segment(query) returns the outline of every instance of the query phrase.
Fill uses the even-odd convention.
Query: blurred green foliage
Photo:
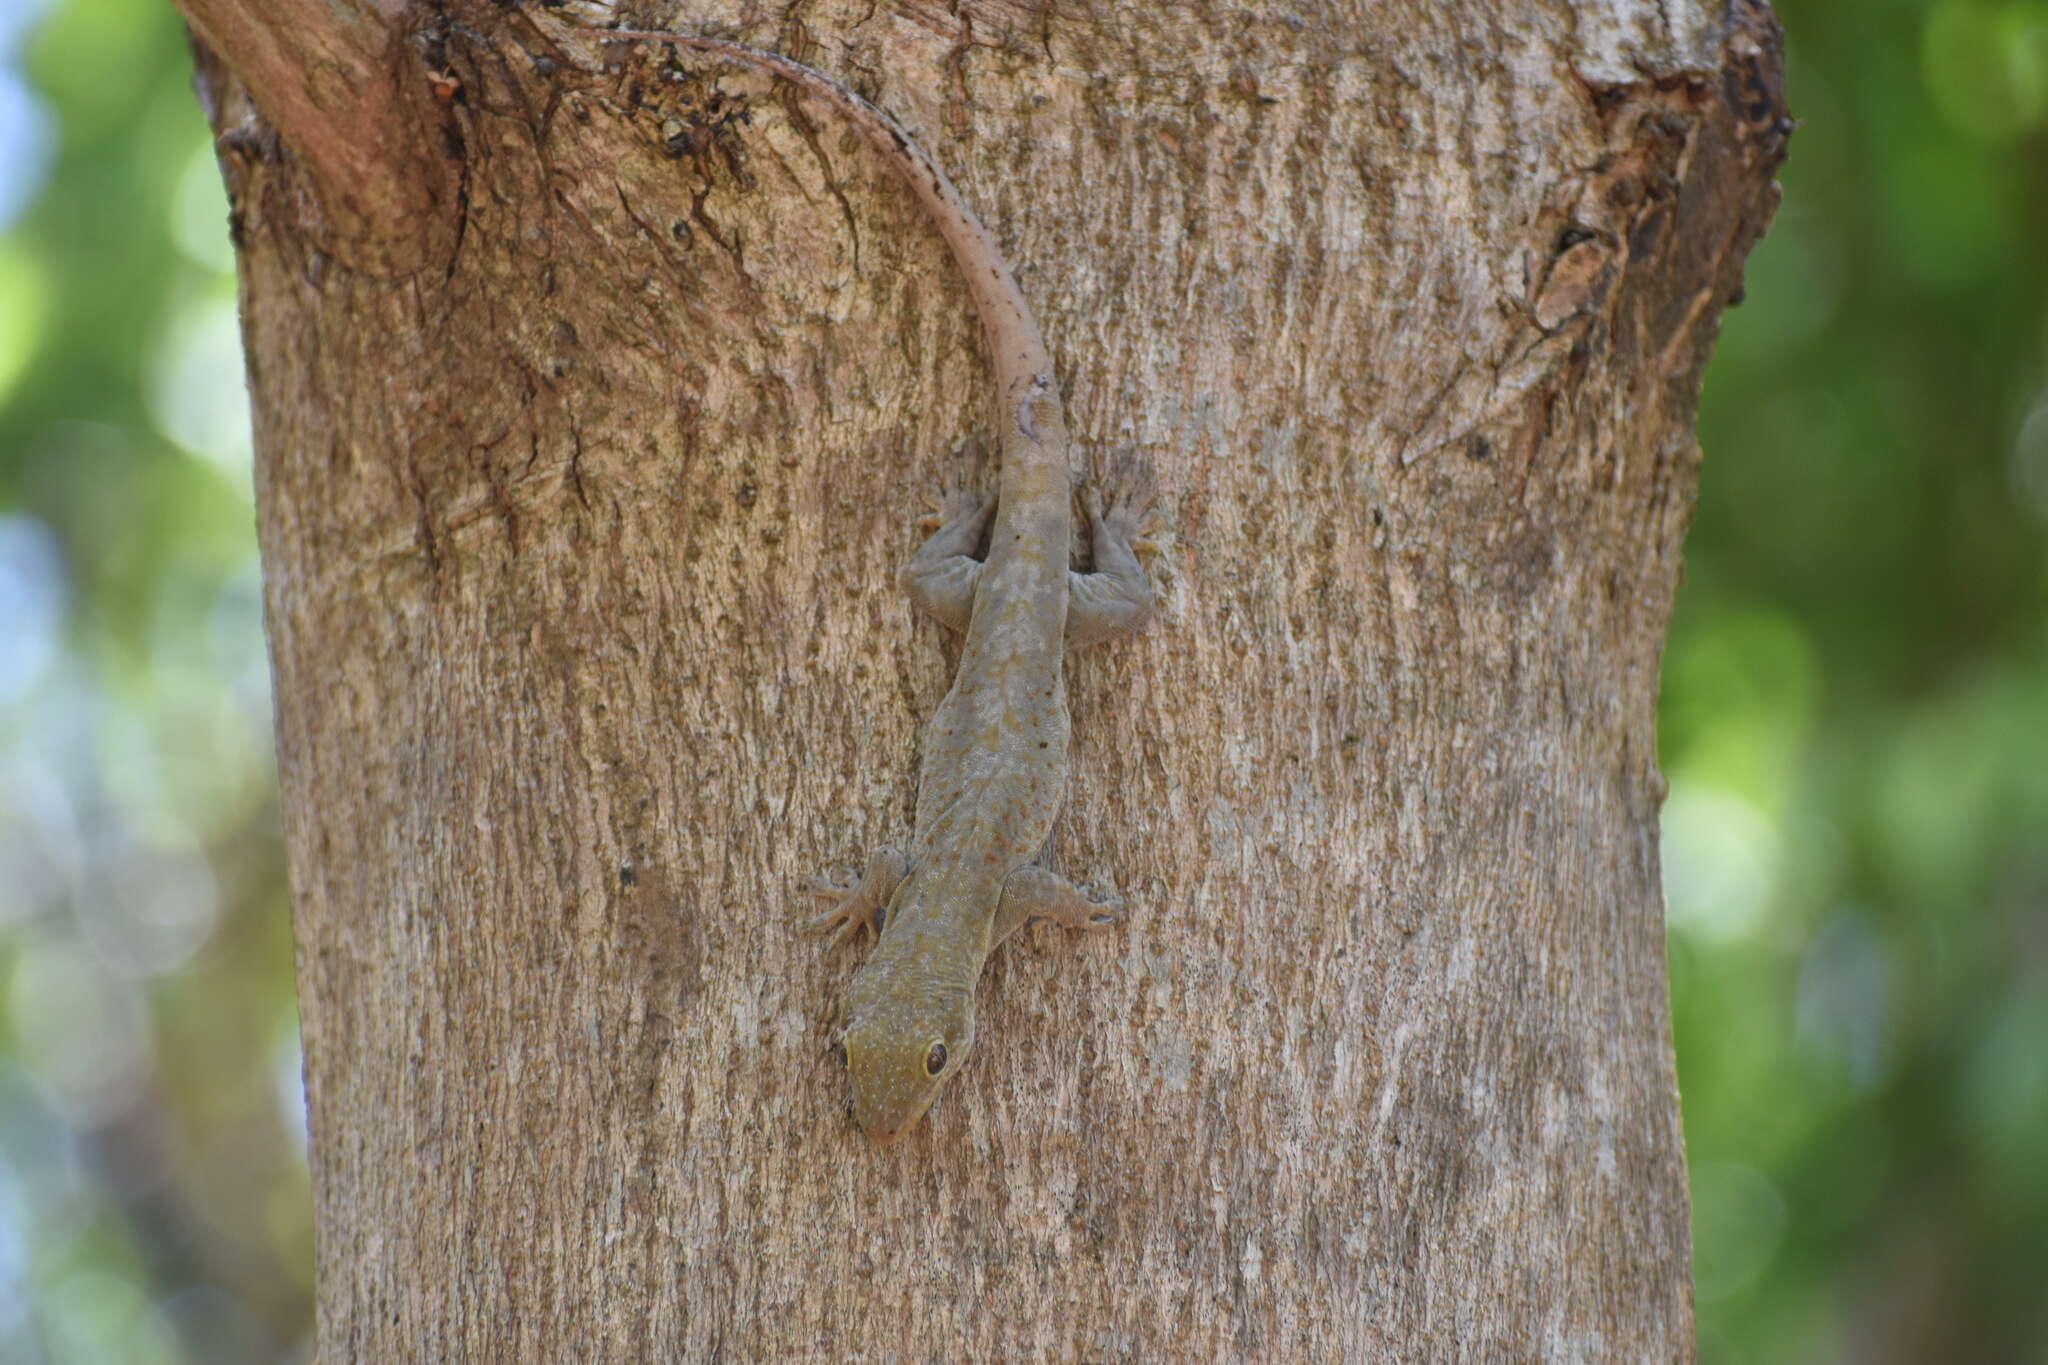
[[[1660,755],[1671,786],[1664,832],[1675,1028],[1695,1202],[1696,1279],[1704,1356],[1710,1363],[2048,1361],[2048,535],[2048,1],[1785,0],[1795,134],[1777,222],[1748,267],[1748,301],[1726,319],[1702,409],[1703,485],[1665,671]]]
[[[68,0],[46,7],[0,2],[0,1361],[37,1365],[234,1365],[304,1359],[310,1337],[311,1209],[304,1157],[288,917],[275,805],[270,709],[254,549],[248,439],[224,198],[195,99],[181,26],[164,0]]]
[[[1727,318],[1703,409],[1704,484],[1666,669],[1662,743],[1674,1014],[1694,1189],[1699,1322],[1709,1363],[2048,1360],[2048,631],[2048,0],[1786,0],[1796,134],[1782,213],[1749,267],[1749,302]],[[223,204],[177,23],[163,0],[64,0],[0,10],[0,1360],[31,1362],[273,1362],[304,1357],[310,1314],[310,1216],[233,289]]]

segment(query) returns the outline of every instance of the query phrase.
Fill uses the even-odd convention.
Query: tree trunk
[[[453,2],[356,10],[277,0],[183,0],[236,208],[310,1106],[322,1360],[1674,1360],[1692,1356],[1687,1205],[1663,966],[1652,704],[1697,468],[1694,396],[1717,319],[1770,212],[1784,135],[1775,25],[1758,0],[1329,5],[707,5],[678,16]],[[1162,492],[1157,618],[1145,635],[1071,657],[1076,762],[1051,864],[1121,886],[1131,912],[1110,935],[1031,931],[998,954],[981,986],[981,1045],[922,1126],[884,1150],[855,1131],[827,1037],[854,961],[798,934],[806,873],[853,864],[909,827],[921,724],[945,689],[958,647],[894,586],[921,512],[948,478],[992,486],[970,434],[998,420],[983,344],[955,268],[887,167],[830,112],[731,62],[604,39],[589,23],[710,28],[805,60],[870,96],[913,129],[1005,244],[1051,341],[1086,479],[1126,448],[1149,459]]]

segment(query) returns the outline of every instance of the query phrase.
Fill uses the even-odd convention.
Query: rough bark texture
[[[356,27],[397,30],[393,103],[363,117],[448,179],[400,242],[375,204],[319,213],[320,148],[270,136],[227,30],[198,55],[238,225],[310,1096],[323,1360],[1676,1360],[1692,1355],[1686,1196],[1663,967],[1652,702],[1697,468],[1694,394],[1716,321],[1770,212],[1783,133],[1774,24],[1748,1],[1320,4],[705,4],[688,13],[450,2]],[[853,963],[791,933],[804,873],[856,859],[909,824],[919,728],[945,687],[955,647],[893,587],[917,514],[948,475],[991,480],[961,438],[993,417],[980,338],[940,243],[866,146],[772,81],[714,61],[606,45],[589,24],[710,26],[833,72],[914,127],[1007,245],[1048,332],[1083,450],[1144,452],[1166,496],[1155,627],[1072,663],[1077,765],[1052,864],[1121,885],[1134,912],[1111,936],[1030,935],[991,968],[977,1055],[916,1134],[877,1152],[853,1130],[825,1036]]]

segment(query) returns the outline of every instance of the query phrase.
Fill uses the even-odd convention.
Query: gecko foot
[[[993,940],[1000,943],[1026,924],[1049,923],[1068,929],[1087,931],[1107,929],[1119,921],[1124,901],[1113,889],[1077,886],[1040,865],[1028,864],[1013,872],[1007,882],[999,905]]]
[[[986,464],[985,443],[979,435],[970,435],[947,463],[947,471],[941,475],[933,510],[921,515],[915,523],[917,528],[928,532],[944,527],[961,527],[976,521],[990,509],[989,502],[969,487],[965,471]]]
[[[987,507],[985,500],[962,485],[950,483],[941,487],[934,510],[920,516],[915,523],[919,530],[932,531],[944,526],[964,525],[978,520]]]
[[[835,948],[856,938],[864,927],[879,935],[883,926],[888,904],[907,871],[907,862],[899,851],[887,847],[875,851],[864,874],[856,882],[844,883],[821,877],[810,878],[806,887],[812,896],[836,902],[830,911],[809,921],[804,928],[811,933],[835,931],[831,947]]]
[[[836,930],[830,946],[836,948],[859,936],[864,928],[879,934],[885,911],[883,906],[866,902],[857,884],[843,884],[820,877],[809,879],[806,887],[812,896],[836,902],[831,910],[806,922],[804,930],[812,935]]]
[[[1135,549],[1156,550],[1156,545],[1144,538],[1154,522],[1155,486],[1149,463],[1136,454],[1127,452],[1117,457],[1106,474],[1086,487],[1083,493],[1083,504],[1092,524],[1109,532]]]
[[[1089,931],[1107,929],[1122,920],[1123,898],[1113,889],[1090,885],[1075,889],[1081,893],[1074,899],[1056,902],[1030,918],[1032,923],[1051,923],[1067,929]]]

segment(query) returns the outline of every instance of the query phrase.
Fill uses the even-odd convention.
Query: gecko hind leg
[[[1107,499],[1092,485],[1085,490],[1082,500],[1091,525],[1094,572],[1070,574],[1066,642],[1069,647],[1087,646],[1141,629],[1154,611],[1150,581],[1135,551],[1156,548],[1142,538],[1153,516],[1153,488],[1149,470],[1137,459],[1128,455],[1118,460],[1106,479]]]
[[[994,925],[993,942],[1000,943],[1024,925],[1042,920],[1070,929],[1088,931],[1105,929],[1119,921],[1123,900],[1114,891],[1087,891],[1045,868],[1032,864],[1016,869],[1005,882]]]
[[[835,948],[857,936],[864,926],[879,935],[883,926],[887,907],[908,871],[907,858],[894,847],[882,847],[875,851],[861,877],[855,883],[843,884],[820,878],[812,878],[807,887],[814,896],[835,900],[834,909],[806,924],[807,930],[816,934],[837,929],[831,946]]]
[[[984,564],[974,557],[984,538],[996,504],[954,486],[942,493],[937,513],[920,519],[919,526],[936,529],[901,572],[901,580],[916,606],[958,634],[966,632],[971,614],[976,586]]]

